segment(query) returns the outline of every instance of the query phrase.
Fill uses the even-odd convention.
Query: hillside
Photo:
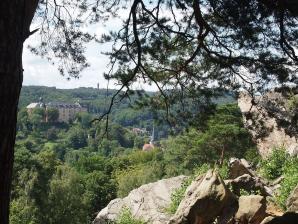
[[[112,90],[89,88],[65,89],[58,89],[54,87],[36,86],[24,86],[21,93],[19,105],[19,109],[26,107],[29,103],[34,102],[38,102],[41,97],[44,102],[61,102],[72,103],[79,102],[82,106],[86,107],[89,113],[96,117],[104,113],[107,109],[110,103],[110,99],[116,90]],[[111,120],[116,123],[123,126],[133,126],[143,128],[150,130],[152,129],[153,121],[152,122],[153,117],[151,111],[145,109],[141,109],[135,110],[132,106],[133,101],[136,100],[137,96],[133,96],[129,99],[125,99],[120,102],[116,104],[111,113]],[[149,95],[154,93],[148,92]]]
[[[54,87],[36,86],[23,86],[19,103],[19,108],[22,109],[32,102],[38,102],[42,98],[43,102],[60,102],[73,103],[78,102],[83,106],[87,108],[88,112],[95,118],[106,112],[109,106],[111,98],[116,91],[112,89],[111,90],[90,88],[83,87],[74,89],[58,89]],[[116,104],[111,112],[110,119],[113,123],[126,127],[134,127],[146,129],[149,133],[155,125],[155,134],[158,139],[167,137],[171,128],[165,120],[159,120],[162,111],[154,110],[154,108],[146,107],[136,107],[135,101],[139,99],[139,95],[135,93],[128,98],[125,98]],[[231,103],[236,102],[232,94],[227,93],[223,97],[213,98],[214,103],[219,104]],[[142,90],[143,96],[153,96],[155,92],[144,92]]]

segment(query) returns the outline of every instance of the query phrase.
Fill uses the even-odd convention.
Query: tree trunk
[[[9,211],[10,193],[12,173],[15,139],[16,131],[17,111],[18,101],[23,79],[22,56],[23,42],[29,35],[29,27],[39,0],[0,0],[0,224],[9,224]]]
[[[224,145],[221,151],[221,154],[220,159],[219,166],[222,167],[224,159],[225,150],[225,146]]]

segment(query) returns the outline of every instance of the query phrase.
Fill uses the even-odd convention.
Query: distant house
[[[81,106],[78,102],[76,103],[72,103],[54,102],[50,102],[46,104],[42,102],[37,102],[39,103],[31,103],[26,107],[29,115],[30,114],[31,114],[34,109],[39,108],[44,108],[46,112],[49,108],[52,108],[57,109],[59,113],[58,122],[64,122],[68,123],[70,121],[74,119],[76,114],[82,112],[87,112],[87,108]],[[45,120],[47,121],[47,117]]]
[[[146,129],[142,128],[133,128],[132,131],[134,134],[139,135],[144,135],[148,134],[148,131]]]

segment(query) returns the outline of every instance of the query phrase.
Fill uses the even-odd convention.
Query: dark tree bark
[[[22,56],[23,44],[26,38],[30,35],[29,28],[36,9],[37,8],[38,0],[1,0],[0,3],[0,224],[9,224],[9,208],[11,181],[13,164],[14,148],[16,131],[17,111],[18,101],[23,79]]]

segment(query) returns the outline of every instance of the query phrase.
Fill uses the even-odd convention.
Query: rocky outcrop
[[[139,218],[151,224],[163,224],[170,220],[170,215],[164,212],[165,208],[168,207],[171,201],[171,195],[174,190],[180,187],[182,183],[187,177],[183,176],[179,176],[174,178],[164,179],[156,182],[144,185],[130,192],[128,196],[122,199],[118,198],[113,200],[102,210],[98,214],[93,223],[94,224],[106,224],[111,221],[116,220],[119,215],[124,207],[128,208],[131,212],[134,217]]]
[[[241,192],[241,190],[244,190],[249,193],[253,193],[251,194],[258,192],[260,195],[265,196],[273,196],[273,192],[272,189],[265,185],[262,180],[258,177],[249,175],[250,174],[245,174],[243,175],[238,177],[234,179],[229,180],[225,180],[225,183],[229,186],[231,186],[233,193],[237,195],[238,196],[240,196]]]
[[[268,184],[255,174],[246,160],[240,159],[231,159],[230,168],[230,176],[234,179],[224,180],[221,178],[216,170],[209,170],[207,173],[196,178],[187,189],[181,202],[176,212],[172,217],[167,213],[165,208],[169,207],[171,200],[171,195],[182,183],[187,177],[182,176],[161,180],[157,182],[144,185],[130,192],[128,196],[122,199],[118,198],[110,202],[108,206],[99,212],[93,224],[106,224],[117,219],[124,208],[128,208],[133,216],[138,219],[144,220],[148,224],[209,224],[213,223],[222,224],[260,224],[289,223],[294,224],[298,223],[297,202],[298,185],[288,199],[287,204],[289,213],[285,213],[279,209],[276,205],[266,198],[273,194],[272,189],[268,187]]]
[[[262,179],[256,175],[254,171],[250,168],[249,162],[244,159],[231,158],[229,161],[229,180],[225,180],[225,183],[232,189],[234,194],[235,194],[240,197],[240,193],[241,189],[247,191],[245,192],[252,193],[252,194],[257,192],[262,195],[265,196],[273,196],[273,190],[267,186],[266,185]]]
[[[229,179],[233,179],[243,175],[246,174],[252,176],[254,175],[252,170],[249,168],[251,168],[248,162],[244,159],[231,158],[229,161]]]
[[[261,223],[262,224],[294,224],[298,223],[298,214],[296,213],[286,213],[281,216],[277,217],[273,217],[271,216],[265,218]]]
[[[232,207],[237,203],[236,197],[233,194],[226,186],[224,182],[215,170],[209,170],[206,174],[197,178],[187,189],[184,198],[180,204],[174,216],[170,220],[169,224],[206,224],[211,223],[215,220],[217,216],[220,216],[225,208]]]
[[[290,123],[290,119],[286,119],[286,107],[281,104],[286,104],[284,98],[281,93],[275,92],[268,92],[266,95],[253,98],[247,93],[241,93],[238,99],[238,105],[243,115],[245,125],[248,129],[256,143],[261,156],[265,157],[270,154],[271,150],[275,147],[285,147],[291,155],[298,155],[298,139],[294,136],[290,136],[287,131],[283,126],[282,128],[282,122],[279,122],[278,116],[270,116],[271,113],[279,108],[280,110],[279,116],[285,121],[284,123]],[[278,103],[283,106],[274,106],[273,103]],[[269,112],[268,109],[270,108],[274,108]]]
[[[266,201],[265,197],[258,195],[250,195],[246,196],[240,196],[239,199],[239,208],[236,214],[235,219],[237,223],[242,223],[257,224],[261,223],[263,219],[267,216],[266,211]]]
[[[287,211],[290,212],[294,212],[298,213],[298,184],[295,189],[293,191],[289,197],[287,201]]]

